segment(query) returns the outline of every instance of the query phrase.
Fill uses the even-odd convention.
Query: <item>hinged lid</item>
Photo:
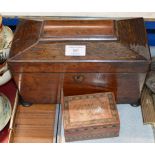
[[[20,67],[18,67],[13,71],[18,72],[33,72],[49,72],[56,67],[57,71],[51,71],[54,72],[77,72],[77,66],[75,69],[75,64],[78,63],[79,68],[82,68],[81,72],[95,72],[101,72],[101,70],[105,72],[145,72],[148,70],[148,66],[150,62],[150,54],[147,42],[146,34],[143,19],[139,18],[134,19],[120,20],[105,20],[101,19],[95,20],[90,20],[86,19],[80,20],[50,20],[40,21],[26,20],[22,21],[16,31],[13,42],[11,50],[10,58],[8,61],[10,65],[18,65],[20,62]],[[66,56],[65,51],[67,45],[72,46],[85,46],[85,53],[79,53],[84,56]],[[78,48],[73,51],[81,52]],[[90,66],[86,69],[83,69],[84,66]],[[98,69],[100,70],[96,70],[97,64],[99,64]],[[28,65],[34,68],[29,69]],[[40,64],[42,67],[39,68]]]
[[[119,117],[118,112],[117,110],[114,96],[112,92],[106,92],[104,93],[88,94],[82,95],[70,96],[66,96],[65,95],[64,100],[62,103],[62,114],[64,122],[64,128],[65,130],[70,129],[82,128],[86,127],[101,126],[118,125],[119,127]]]

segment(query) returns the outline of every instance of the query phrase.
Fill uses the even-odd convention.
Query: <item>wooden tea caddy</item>
[[[56,19],[39,21],[31,20],[21,20],[21,21],[15,33],[8,62],[21,97],[23,105],[28,105],[31,103],[60,103],[60,91],[63,87],[64,94],[65,96],[78,95],[103,92],[114,92],[116,99],[116,103],[123,103],[138,104],[138,102],[147,72],[149,68],[150,60],[150,52],[147,43],[147,39],[143,19],[139,18],[118,20],[106,19],[87,19],[84,18],[80,19]],[[86,56],[65,56],[65,49],[67,45],[72,46],[85,46]]]

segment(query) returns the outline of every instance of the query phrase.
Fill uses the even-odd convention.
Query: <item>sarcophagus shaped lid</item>
[[[137,19],[117,20],[93,19],[74,19],[70,20],[63,19],[59,20],[57,19],[40,21],[28,20],[22,20],[16,31],[13,42],[10,55],[9,63],[27,63],[34,65],[40,64],[47,65],[57,63],[62,64],[63,70],[67,70],[71,64],[75,63],[79,63],[79,65],[86,66],[90,63],[93,65],[93,63],[111,64],[114,66],[110,66],[111,72],[146,72],[148,65],[150,62],[150,54],[149,49],[147,43],[147,39],[144,24],[143,18],[135,18]],[[124,70],[120,69],[125,62],[127,66]],[[92,68],[88,71],[91,72]],[[32,71],[36,71],[35,69]]]

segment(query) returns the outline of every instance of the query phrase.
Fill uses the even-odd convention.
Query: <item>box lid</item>
[[[147,42],[146,34],[143,19],[137,18],[138,19],[118,20],[105,20],[101,19],[95,20],[90,20],[86,19],[80,20],[49,20],[41,21],[25,20],[21,22],[15,34],[10,54],[9,63],[27,63],[34,65],[38,63],[43,65],[47,64],[62,63],[63,66],[67,67],[63,70],[67,70],[72,63],[79,63],[79,68],[82,63],[86,64],[93,62],[97,63],[98,62],[104,64],[108,62],[109,64],[122,63],[131,63],[135,65],[134,69],[132,66],[132,70],[143,72],[147,71],[147,67],[150,62],[150,54]],[[65,50],[67,45],[72,46],[85,46],[85,56],[65,56]],[[113,69],[114,70],[119,73],[119,66]],[[141,63],[140,67],[136,67],[137,63]],[[34,68],[33,71],[37,71]]]
[[[82,128],[94,126],[114,125],[119,125],[119,117],[116,105],[114,96],[112,92],[106,92],[106,93],[86,94],[86,95],[66,96],[65,95],[64,100],[62,103],[62,112],[64,123],[64,128],[65,130],[78,128]]]

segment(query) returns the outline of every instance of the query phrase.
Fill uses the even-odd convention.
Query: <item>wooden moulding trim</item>
[[[52,37],[40,38],[39,41],[116,41],[119,39],[115,36],[109,35],[101,35],[99,36],[92,36],[94,37],[84,36],[74,37],[68,36],[58,37],[54,36]]]
[[[73,60],[25,60],[19,59],[21,60],[15,60],[11,58],[12,59],[7,60],[12,63],[17,63],[15,62],[20,63],[43,63],[41,62],[46,63],[67,63],[65,64],[72,63],[77,63],[75,62],[82,63],[89,63],[93,62],[100,63],[107,63],[105,62],[111,63],[115,63],[113,62],[120,63],[124,63],[122,62],[129,63],[127,62],[131,63],[144,62],[151,63],[151,60],[142,59],[140,60],[122,60],[124,59],[120,60],[101,60],[103,59],[99,60],[92,60],[94,59],[90,60],[79,60],[73,59],[75,60],[71,59]]]

